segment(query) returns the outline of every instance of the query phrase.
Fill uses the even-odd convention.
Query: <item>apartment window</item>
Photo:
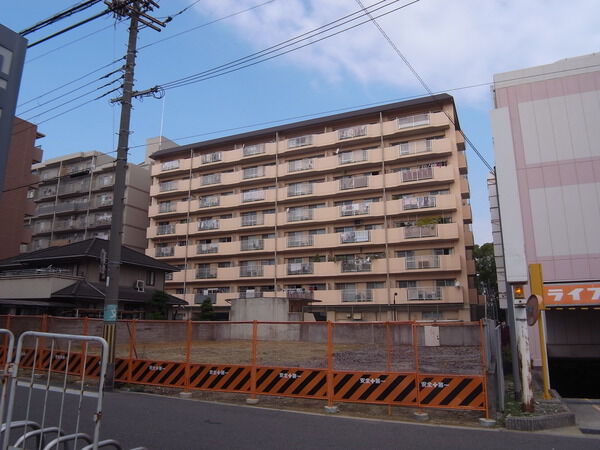
[[[220,173],[216,173],[212,174],[202,175],[202,185],[206,185],[217,184],[221,182],[221,180]]]
[[[248,156],[265,153],[265,145],[266,144],[262,143],[260,144],[244,145],[243,150],[243,156]]]
[[[242,192],[242,202],[260,201],[265,199],[265,191],[262,189],[253,189],[251,190],[247,190]]]
[[[221,262],[217,263],[217,267],[220,268],[227,268],[232,267],[232,263],[229,261],[224,261],[226,262]]]
[[[453,253],[453,249],[451,248],[437,248],[433,250],[433,254],[436,255],[450,255]]]
[[[222,152],[215,152],[211,153],[201,155],[201,160],[203,164],[217,162],[222,160]]]
[[[248,179],[260,177],[264,176],[265,170],[264,171],[264,166],[257,166],[253,167],[243,168],[243,177],[244,179]]]
[[[437,287],[441,287],[456,286],[456,279],[437,279],[439,280],[435,280],[435,284]]]
[[[399,129],[416,127],[419,126],[428,125],[430,121],[429,113],[425,113],[423,114],[419,114],[403,117],[397,119],[398,127]]]
[[[161,168],[162,172],[163,171],[171,170],[179,168],[179,160],[173,160],[171,161],[167,161],[162,163]]]
[[[306,159],[293,160],[289,161],[288,166],[288,171],[291,172],[306,170],[310,170],[313,169],[313,158],[304,158]]]
[[[402,280],[397,282],[397,286],[400,288],[416,288],[417,284],[417,281],[415,280]]]

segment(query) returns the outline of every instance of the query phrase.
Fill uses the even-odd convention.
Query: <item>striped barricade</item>
[[[192,389],[217,391],[226,392],[249,392],[250,386],[251,368],[248,366],[226,365],[190,364],[190,378],[189,387]]]
[[[174,362],[134,359],[132,360],[117,360],[115,363],[115,380],[121,382],[170,387],[177,387],[181,388],[185,387],[185,376],[186,364],[183,362]]]
[[[327,399],[327,371],[322,369],[285,368],[267,367],[258,367],[256,370],[256,394],[292,397],[323,399]]]
[[[431,408],[463,409],[474,410],[486,410],[485,388],[484,384],[485,382],[484,377],[480,376],[444,375],[420,375],[418,379],[420,393],[419,398],[421,406]]]
[[[343,402],[362,403],[383,404],[403,406],[417,406],[417,393],[414,373],[401,373],[373,372],[369,373],[359,372],[334,372],[334,390],[333,397],[334,401]]]

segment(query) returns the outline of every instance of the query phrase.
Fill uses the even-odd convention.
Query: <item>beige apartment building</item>
[[[324,117],[178,147],[170,140],[153,154],[150,217],[148,254],[182,269],[167,282],[167,291],[188,301],[191,312],[206,298],[211,298],[217,311],[228,312],[231,298],[278,297],[314,300],[302,309],[307,319],[343,321],[362,320],[470,320],[471,305],[477,301],[472,254],[471,214],[464,145],[452,96],[444,94]]]
[[[34,251],[57,245],[64,245],[95,237],[109,239],[112,214],[113,190],[115,175],[115,159],[101,152],[91,151],[71,154],[47,160],[40,164],[34,165],[33,169],[39,178],[39,185],[28,193],[29,197],[34,199],[36,206],[34,214],[27,222],[27,226],[32,230],[32,239],[29,251]],[[146,248],[146,229],[148,225],[148,211],[150,176],[148,166],[138,165],[129,163],[127,168],[123,227],[123,244],[136,250],[144,252]]]

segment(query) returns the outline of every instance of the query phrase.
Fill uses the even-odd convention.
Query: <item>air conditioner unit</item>
[[[145,288],[145,284],[144,280],[136,280],[134,286],[138,292],[144,292]]]
[[[362,320],[362,313],[353,313],[352,318],[354,320]]]

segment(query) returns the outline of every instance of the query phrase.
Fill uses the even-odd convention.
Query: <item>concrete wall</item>
[[[231,302],[230,321],[235,322],[251,321],[255,320],[260,321],[268,321],[283,322],[288,321],[289,304],[289,300],[285,298],[251,298],[247,299],[237,299]]]

